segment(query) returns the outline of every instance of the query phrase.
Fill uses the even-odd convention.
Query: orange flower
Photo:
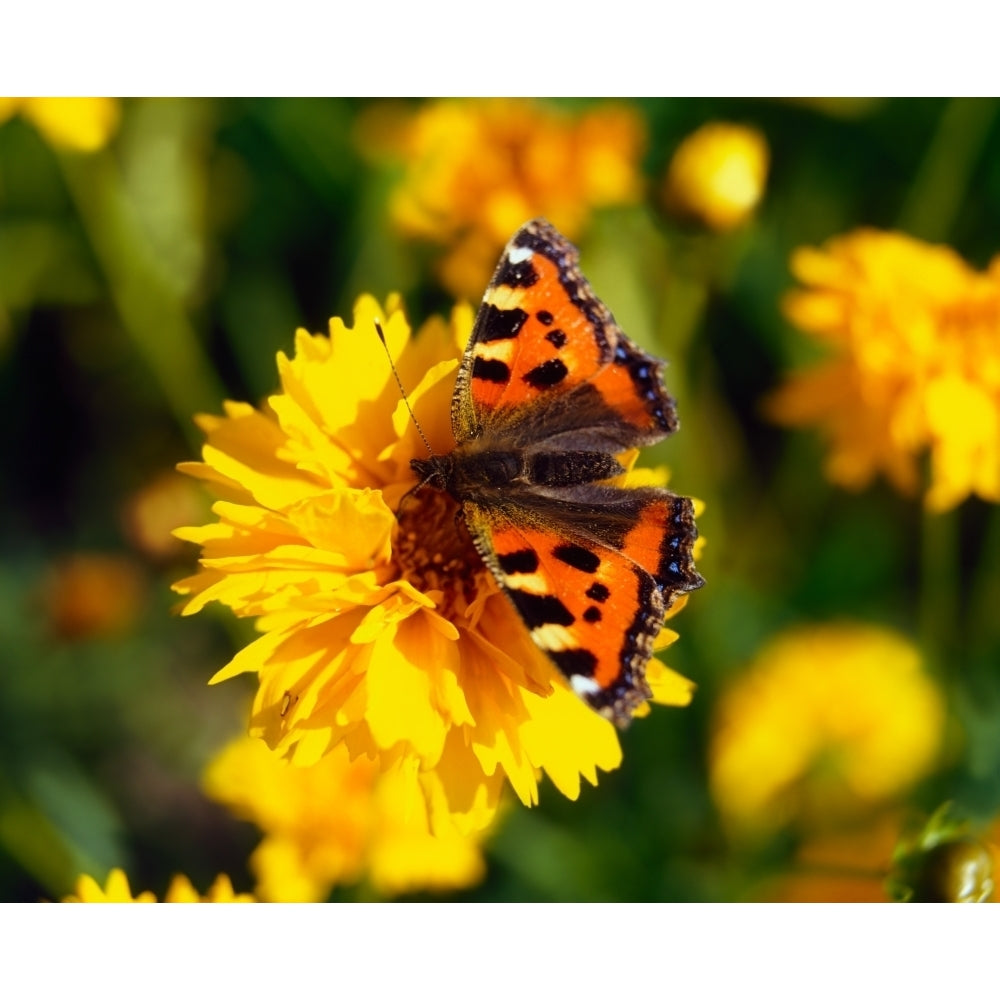
[[[59,637],[67,639],[84,639],[118,634],[126,630],[137,618],[145,595],[145,582],[142,574],[133,560],[123,556],[93,553],[78,553],[62,559],[52,567],[44,587],[44,601],[52,629]]]
[[[773,902],[890,902],[886,886],[895,847],[900,835],[899,815],[892,813],[882,815],[862,826],[820,834],[806,841],[797,851],[789,873],[768,882],[753,894],[756,900]]]
[[[774,420],[793,426],[818,425],[831,446],[824,471],[834,484],[860,490],[881,472],[901,491],[910,495],[922,489],[919,459],[930,452],[930,475],[924,502],[931,511],[946,511],[973,493],[992,502],[1000,502],[1000,256],[983,272],[974,271],[951,248],[926,244],[902,234],[860,230],[830,241],[824,249],[802,248],[792,256],[792,270],[807,287],[789,294],[784,311],[795,325],[833,349],[832,360],[794,376],[768,400],[768,411]]]
[[[494,267],[499,248],[525,220],[543,215],[572,240],[581,232],[593,208],[636,202],[643,191],[638,166],[645,140],[643,120],[626,105],[600,105],[576,117],[550,105],[523,100],[440,100],[427,104],[414,116],[401,145],[406,171],[393,197],[392,214],[398,228],[407,235],[448,245],[448,253],[439,266],[442,280],[452,293],[477,301]]]

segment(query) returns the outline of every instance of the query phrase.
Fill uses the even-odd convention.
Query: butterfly
[[[454,451],[410,462],[422,484],[447,492],[458,502],[475,547],[520,616],[536,645],[552,660],[571,686],[593,709],[623,729],[651,692],[645,670],[666,612],[678,596],[704,585],[691,556],[697,534],[691,500],[658,487],[625,488],[608,482],[625,471],[616,456],[629,449],[657,442],[678,429],[675,404],[661,382],[665,363],[645,353],[627,338],[579,270],[577,249],[544,219],[526,223],[509,241],[484,296],[456,380],[451,409]]]

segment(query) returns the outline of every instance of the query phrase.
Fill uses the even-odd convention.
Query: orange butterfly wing
[[[536,644],[551,658],[576,692],[597,711],[624,728],[636,707],[652,694],[645,680],[645,666],[652,653],[654,640],[676,595],[702,584],[693,566],[687,541],[695,531],[691,501],[660,490],[622,490],[606,487],[557,521],[510,515],[510,508],[483,508],[471,501],[465,505],[466,520],[482,556],[514,604]]]
[[[678,428],[674,402],[661,386],[664,363],[640,350],[627,338],[579,270],[577,249],[543,219],[527,223],[510,241],[484,297],[457,380],[452,409],[453,431],[458,442],[493,432],[499,427],[522,420],[539,406],[552,407],[556,400],[576,394],[586,384],[592,391],[584,394],[590,401],[587,408],[627,443],[618,449],[656,442]]]

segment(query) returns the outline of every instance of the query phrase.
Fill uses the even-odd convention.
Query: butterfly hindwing
[[[575,692],[600,713],[624,725],[637,705],[650,696],[643,671],[664,616],[664,599],[651,575],[622,553],[587,540],[577,539],[550,525],[520,523],[496,517],[495,511],[486,511],[468,503],[465,516],[481,552],[528,629],[535,644],[555,663]]]

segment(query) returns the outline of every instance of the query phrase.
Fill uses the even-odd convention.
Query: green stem
[[[37,806],[16,794],[6,781],[0,775],[0,848],[33,877],[55,898],[67,892],[76,874],[85,869],[86,862],[77,857],[63,835]]]
[[[912,184],[899,218],[899,228],[927,240],[946,240],[970,186],[972,175],[981,157],[996,116],[997,102],[993,100],[957,97],[947,103]],[[920,563],[919,628],[921,643],[929,659],[940,667],[954,650],[959,618],[958,511],[935,515],[925,509],[922,522]]]
[[[107,151],[86,156],[62,155],[59,162],[83,226],[108,283],[110,294],[127,333],[159,384],[172,415],[193,448],[198,450],[203,437],[192,421],[193,414],[203,411],[217,412],[226,394],[180,301],[167,280],[123,186],[116,162]]]
[[[993,99],[955,98],[946,104],[937,129],[929,144],[900,214],[898,225],[904,231],[927,240],[945,240],[969,187],[971,176],[982,154],[996,114],[997,104]]]
[[[976,561],[971,573],[971,582],[969,586],[969,610],[966,618],[968,634],[983,645],[1000,640],[1000,623],[997,619],[996,609],[1000,601],[1000,578],[995,571],[1000,562],[1000,506],[993,505],[990,509],[982,543],[977,553]]]
[[[958,510],[936,514],[925,509],[922,518],[920,562],[919,631],[921,646],[932,665],[941,669],[953,649],[959,609],[958,536]]]

